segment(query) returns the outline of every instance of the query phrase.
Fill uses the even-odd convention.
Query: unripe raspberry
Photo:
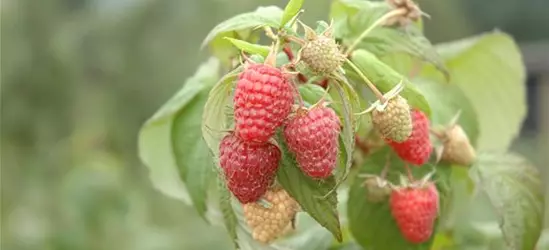
[[[236,134],[245,141],[254,142],[265,143],[272,137],[275,132],[276,128],[280,126],[290,113],[293,102],[293,96],[292,87],[286,77],[282,74],[281,70],[266,64],[249,64],[240,75],[234,94],[234,114],[236,130]]]
[[[413,131],[409,138],[403,142],[396,142],[386,139],[386,141],[393,149],[401,159],[414,165],[423,165],[428,161],[432,150],[432,145],[429,137],[430,123],[428,119],[424,113],[418,110],[412,110],[411,114],[412,114]]]
[[[413,183],[411,186],[399,187],[392,191],[390,199],[390,206],[392,215],[404,238],[413,243],[418,244],[429,240],[433,232],[435,221],[438,215],[439,207],[439,196],[435,185],[431,182],[427,182],[418,186]]]
[[[467,135],[463,130],[461,126],[456,124],[447,130],[445,134],[445,138],[442,151],[442,160],[452,163],[468,166],[474,162],[476,158],[476,154],[475,150],[472,146]]]
[[[344,61],[344,57],[340,51],[339,48],[334,39],[323,35],[320,35],[309,41],[305,44],[301,52],[301,58],[313,72],[318,73],[325,74],[330,73],[335,71],[342,65]]]
[[[391,193],[391,189],[388,184],[387,181],[378,176],[370,176],[372,177],[367,177],[363,184],[366,188],[367,192],[367,199],[371,202],[380,202],[386,199]]]
[[[332,109],[320,105],[309,110],[300,110],[292,117],[288,121],[284,129],[284,137],[290,151],[294,153],[298,164],[303,172],[313,178],[326,178],[330,176],[335,167],[338,153],[338,144],[339,146],[338,136],[341,130],[339,118]]]
[[[246,142],[242,140],[237,136],[233,134],[229,134],[223,138],[220,144],[220,165],[224,173],[228,188],[239,201],[244,204],[258,200],[267,190],[273,181],[278,167],[281,156],[280,150],[274,145],[269,143],[261,144]]]
[[[395,142],[404,142],[412,133],[412,121],[410,107],[405,99],[399,95],[387,101],[386,107],[382,110],[375,108],[372,113],[372,121],[375,129],[385,138]]]
[[[252,235],[255,240],[266,244],[276,239],[286,232],[288,227],[292,222],[299,208],[298,203],[283,189],[273,189],[266,192],[262,199],[271,204],[270,208],[265,207],[259,203],[248,203],[243,206],[244,214],[247,223],[252,230]]]

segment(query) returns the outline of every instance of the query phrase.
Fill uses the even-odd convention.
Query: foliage
[[[280,134],[274,138],[282,152],[282,160],[276,176],[278,182],[300,205],[309,222],[305,228],[271,245],[302,249],[303,242],[317,241],[313,233],[326,229],[334,237],[333,249],[340,249],[356,244],[365,249],[439,249],[443,247],[458,247],[453,238],[447,239],[452,226],[448,218],[454,217],[457,183],[464,181],[485,193],[494,209],[506,245],[511,249],[532,249],[540,236],[544,207],[539,176],[525,160],[508,151],[509,144],[517,134],[525,114],[524,71],[516,45],[510,37],[498,31],[459,41],[433,46],[423,34],[421,20],[414,20],[409,26],[383,25],[389,16],[397,12],[389,3],[348,0],[334,1],[330,17],[334,19],[333,26],[320,25],[315,35],[313,29],[305,27],[305,36],[293,25],[299,20],[302,1],[292,0],[283,11],[277,7],[261,7],[252,12],[240,14],[217,25],[206,37],[202,46],[208,46],[216,58],[210,58],[156,114],[144,124],[139,136],[140,157],[149,168],[153,184],[166,194],[194,205],[200,215],[207,218],[206,211],[222,213],[226,227],[236,247],[259,249],[271,247],[260,246],[252,238],[242,218],[241,207],[231,196],[223,182],[218,162],[220,141],[224,133],[231,130],[233,110],[230,100],[237,76],[247,65],[226,70],[239,62],[239,54],[246,53],[249,61],[259,58],[267,63],[274,57],[287,56],[286,60],[278,60],[277,64],[287,70],[297,70],[300,75],[291,79],[305,106],[313,105],[320,99],[328,100],[341,118],[343,127],[339,152],[340,162],[335,175],[325,180],[314,180],[302,173]],[[366,104],[383,98],[380,94],[391,92],[399,83],[403,84],[402,96],[414,107],[427,113],[434,129],[446,126],[458,112],[462,114],[456,122],[463,128],[480,156],[473,166],[460,166],[438,162],[434,157],[426,164],[411,171],[409,178],[420,179],[433,170],[440,196],[441,210],[436,224],[437,232],[423,244],[412,244],[402,237],[391,215],[387,201],[374,203],[368,200],[360,176],[364,174],[379,175],[386,165],[391,167],[386,179],[394,184],[407,171],[402,161],[383,143],[373,143],[376,139],[370,125],[359,116]],[[302,79],[311,75],[301,69],[294,56],[309,38],[321,34],[334,35],[346,57],[344,66],[330,73],[314,76],[328,81],[327,89]],[[355,150],[355,141],[364,140],[371,142],[369,152]],[[262,31],[266,31],[273,44],[257,44]],[[209,197],[219,198],[218,207],[208,203]],[[219,192],[209,189],[212,182],[218,182]],[[338,199],[342,192],[348,192],[348,199]],[[489,150],[498,152],[498,157],[485,153]],[[463,169],[469,169],[471,175],[463,174]],[[433,137],[435,145],[442,143]],[[224,76],[218,75],[222,68]],[[344,236],[349,231],[352,237]]]

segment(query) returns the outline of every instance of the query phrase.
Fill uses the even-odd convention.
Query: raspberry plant
[[[540,235],[544,206],[539,175],[526,159],[508,150],[525,117],[524,71],[515,42],[503,32],[495,31],[458,41],[433,46],[423,34],[421,8],[411,0],[391,0],[376,2],[357,0],[333,0],[328,20],[306,25],[300,18],[307,13],[302,8],[303,1],[290,0],[284,10],[273,5],[229,18],[212,29],[201,45],[213,54],[167,103],[144,124],[139,136],[140,157],[149,169],[152,182],[164,194],[193,205],[198,214],[215,226],[224,226],[237,249],[342,249],[348,247],[361,247],[366,249],[456,249],[482,240],[482,231],[471,232],[476,222],[467,215],[484,199],[473,199],[480,194],[490,204],[501,232],[501,248],[532,250]],[[418,222],[423,230],[420,234],[410,231],[411,222]],[[413,214],[414,205],[428,209]]]

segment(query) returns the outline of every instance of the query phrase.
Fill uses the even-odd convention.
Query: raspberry
[[[339,144],[338,137],[341,129],[339,118],[332,109],[320,105],[309,110],[298,110],[295,116],[288,121],[284,129],[284,137],[290,150],[295,154],[297,162],[303,172],[313,178],[326,178],[330,176],[336,165]]]
[[[266,191],[274,179],[281,156],[280,150],[274,145],[269,143],[261,144],[246,142],[233,134],[229,134],[223,138],[220,144],[220,165],[224,172],[225,178],[228,188],[241,203],[248,203],[258,200]]]
[[[398,187],[392,191],[390,199],[390,206],[391,212],[404,238],[413,243],[419,244],[428,240],[432,236],[435,220],[438,215],[439,205],[439,196],[435,185],[431,182],[427,182],[422,185],[415,185],[403,187]]]
[[[384,110],[374,109],[372,113],[372,120],[374,127],[383,137],[395,142],[403,142],[410,137],[412,130],[412,120],[410,112],[410,108],[406,100],[406,99],[398,95],[388,101]]]
[[[444,141],[442,155],[442,160],[452,163],[454,163],[466,166],[471,165],[475,161],[476,155],[475,149],[472,146],[466,134],[463,130],[462,127],[456,124],[447,130],[444,136]]]
[[[432,145],[429,138],[430,122],[423,112],[416,110],[412,110],[411,115],[412,115],[413,131],[409,138],[403,142],[395,142],[385,138],[386,142],[390,145],[400,158],[409,163],[416,165],[422,165],[427,162],[432,151]]]
[[[279,237],[287,231],[288,226],[291,226],[293,220],[299,208],[298,203],[283,189],[273,189],[267,191],[263,197],[263,199],[272,205],[269,209],[258,203],[248,203],[243,206],[244,214],[247,223],[252,230],[252,235],[254,239],[262,243],[268,243]]]
[[[263,143],[267,142],[273,135],[276,128],[280,126],[290,113],[293,102],[293,94],[291,84],[282,73],[280,69],[264,64],[251,64],[240,74],[234,95],[234,113],[236,128],[236,134],[244,140]]]
[[[313,72],[322,74],[334,72],[342,65],[344,61],[344,57],[340,51],[338,46],[333,38],[321,35],[314,38],[305,44],[301,51],[301,58]]]

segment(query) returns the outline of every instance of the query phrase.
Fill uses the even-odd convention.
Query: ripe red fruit
[[[242,140],[237,136],[233,134],[229,134],[223,138],[220,144],[220,165],[224,173],[228,188],[239,201],[243,204],[256,201],[264,194],[272,183],[281,157],[281,153],[277,146],[269,143],[261,144],[246,142]]]
[[[404,238],[413,243],[419,244],[428,240],[432,236],[435,220],[438,215],[439,205],[439,196],[435,185],[431,182],[428,182],[422,185],[416,186],[398,187],[391,192],[390,203],[391,212]]]
[[[292,87],[286,77],[282,74],[281,70],[272,66],[264,64],[249,64],[240,75],[236,87],[233,100],[234,102],[234,113],[236,129],[236,134],[245,141],[250,141],[264,143],[268,141],[274,134],[276,128],[280,126],[290,113],[293,102],[293,96]]]
[[[311,177],[316,178],[326,178],[330,176],[336,165],[339,144],[338,137],[341,129],[339,118],[332,109],[320,106],[321,107],[315,107],[310,110],[299,110],[287,123],[284,129],[284,136],[290,151],[295,154],[296,160],[302,171]]]
[[[422,165],[426,163],[429,159],[430,155],[432,151],[432,145],[429,138],[430,123],[428,119],[424,113],[418,110],[412,110],[411,115],[412,115],[413,129],[412,133],[408,139],[401,143],[392,141],[386,138],[386,142],[390,145],[400,158],[409,163],[416,165]]]

